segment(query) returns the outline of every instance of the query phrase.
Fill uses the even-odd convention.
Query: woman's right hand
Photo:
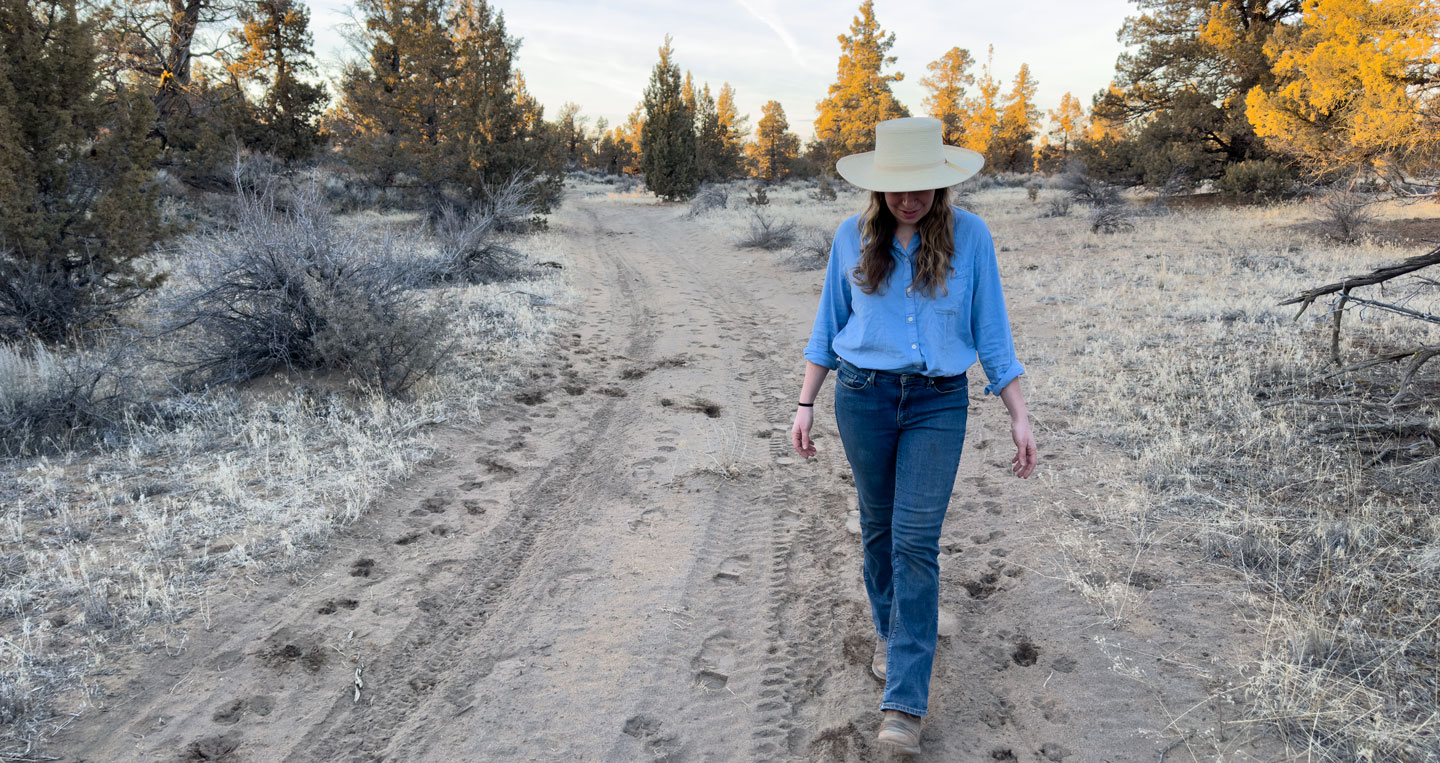
[[[816,449],[809,435],[813,422],[813,407],[798,406],[791,432],[791,440],[792,446],[796,453],[807,459],[815,457]]]

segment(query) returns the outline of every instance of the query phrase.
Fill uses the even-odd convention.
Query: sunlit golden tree
[[[790,173],[793,163],[798,158],[800,143],[797,135],[789,131],[789,125],[781,103],[772,100],[762,105],[762,116],[758,123],[756,139],[749,147],[749,158],[753,175],[767,182],[774,182],[782,179]]]
[[[1032,165],[1033,139],[1038,131],[1040,112],[1034,101],[1039,87],[1027,64],[1022,64],[1013,81],[1011,90],[1005,96],[994,138],[987,150],[987,166],[994,171],[1029,171]]]
[[[897,58],[888,55],[896,40],[893,33],[886,34],[875,17],[873,0],[864,0],[852,21],[849,35],[840,35],[841,53],[838,64],[836,81],[830,85],[827,97],[817,104],[818,116],[814,124],[817,138],[825,143],[833,156],[871,150],[874,146],[874,127],[880,121],[909,116],[909,112],[893,95],[890,84],[904,79],[901,73],[886,74],[883,69],[894,64]]]
[[[940,58],[927,64],[928,76],[921,79],[920,84],[930,92],[923,102],[928,115],[942,121],[944,142],[951,145],[960,145],[963,139],[967,110],[966,88],[974,84],[976,80],[970,70],[975,62],[969,51],[958,47],[953,47]]]
[[[1415,172],[1435,172],[1440,156],[1440,5],[1427,0],[1306,0],[1300,24],[1284,28],[1267,42],[1264,53],[1273,64],[1275,82],[1268,86],[1257,85],[1247,94],[1247,112],[1258,134],[1271,145],[1300,159],[1318,173],[1373,171],[1402,188]]]

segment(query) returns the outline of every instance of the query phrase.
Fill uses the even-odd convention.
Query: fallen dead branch
[[[1351,292],[1358,288],[1383,284],[1391,280],[1440,264],[1440,246],[1427,253],[1409,258],[1397,264],[1376,269],[1366,275],[1354,276],[1306,291],[1278,304],[1283,305],[1299,304],[1300,308],[1296,315],[1297,320],[1320,297],[1338,292],[1340,296],[1332,311],[1331,340],[1331,359],[1340,368],[1328,376],[1348,373],[1384,364],[1410,360],[1390,404],[1394,405],[1402,399],[1421,367],[1430,360],[1440,355],[1440,346],[1425,346],[1377,356],[1355,364],[1345,365],[1340,358],[1339,347],[1341,325],[1347,303],[1353,302],[1359,305],[1385,311],[1413,320],[1440,325],[1440,316],[1393,303],[1356,296]],[[1422,285],[1433,287],[1437,280],[1415,274],[1414,278]]]

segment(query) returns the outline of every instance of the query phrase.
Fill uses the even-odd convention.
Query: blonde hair
[[[936,189],[931,207],[917,227],[920,237],[920,244],[912,259],[914,276],[910,286],[930,298],[947,292],[946,283],[954,269],[951,262],[954,251],[953,212],[950,202],[950,193],[947,187]],[[888,280],[895,264],[889,249],[899,223],[886,205],[884,192],[872,191],[868,207],[860,220],[862,253],[860,263],[852,272],[853,282],[867,294],[873,294]]]

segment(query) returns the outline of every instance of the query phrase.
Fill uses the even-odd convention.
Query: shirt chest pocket
[[[947,292],[943,294],[938,294],[928,303],[923,311],[926,315],[925,338],[928,345],[943,350],[952,350],[962,343],[964,337],[968,332],[968,324],[970,293],[968,280],[953,277],[949,280]]]

